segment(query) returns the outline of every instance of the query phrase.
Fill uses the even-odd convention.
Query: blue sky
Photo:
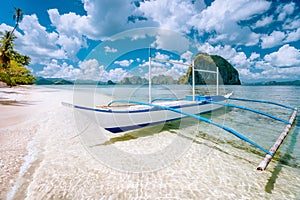
[[[20,52],[31,57],[32,61],[29,67],[35,75],[49,77],[60,77],[74,80],[80,73],[88,71],[92,72],[94,80],[104,78],[116,81],[121,78],[120,74],[128,74],[128,69],[134,71],[134,66],[145,66],[148,60],[141,56],[141,52],[137,52],[134,58],[130,58],[131,54],[121,56],[114,64],[112,70],[96,62],[92,63],[86,62],[85,58],[92,49],[106,41],[113,35],[136,28],[155,27],[175,31],[188,36],[196,40],[198,51],[224,56],[239,72],[242,82],[268,81],[273,80],[279,81],[300,79],[300,3],[296,0],[274,1],[260,0],[217,0],[213,1],[205,0],[109,0],[47,0],[43,1],[29,0],[1,0],[0,11],[0,31],[12,30],[14,23],[13,19],[14,7],[23,9],[24,17],[14,35],[18,37],[15,42],[15,48]],[[171,66],[167,69],[157,63],[155,71],[159,74],[184,73],[185,67]],[[155,56],[169,59],[170,55],[161,52],[156,52]],[[115,53],[119,49],[105,46],[106,52]]]

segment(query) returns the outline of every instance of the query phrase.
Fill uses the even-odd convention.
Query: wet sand
[[[300,173],[295,169],[283,165],[277,177],[273,177],[278,163],[272,162],[267,171],[260,173],[256,171],[257,164],[261,161],[262,157],[240,149],[235,149],[227,144],[218,144],[200,137],[196,137],[186,152],[178,159],[169,165],[153,172],[143,172],[135,173],[120,171],[104,165],[93,156],[86,148],[81,137],[78,132],[72,109],[62,106],[61,101],[72,102],[72,91],[42,88],[24,90],[29,94],[30,98],[24,94],[20,99],[27,97],[26,101],[35,102],[27,106],[12,106],[13,109],[20,110],[25,115],[10,115],[17,116],[19,122],[1,125],[0,129],[1,145],[1,194],[0,199],[134,199],[299,199],[298,190],[300,186]],[[141,152],[149,147],[154,147],[164,143],[159,141],[167,141],[174,136],[173,132],[164,131],[158,134],[140,137],[129,138],[108,144],[128,152]],[[1,105],[0,110],[5,107],[7,113],[11,112],[5,105]]]
[[[52,88],[50,93],[49,89],[32,86],[20,86],[12,88],[4,87],[0,88],[0,150],[1,154],[0,159],[0,199],[6,199],[9,192],[16,184],[18,179],[23,176],[27,169],[24,165],[29,154],[30,143],[37,134],[41,124],[41,119],[44,115],[43,112],[48,109],[54,104],[59,105],[56,96],[51,95],[59,91]]]

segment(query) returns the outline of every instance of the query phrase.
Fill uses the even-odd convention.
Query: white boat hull
[[[176,101],[165,101],[152,103],[158,106],[140,105],[127,105],[105,106],[100,106],[96,108],[88,108],[77,106],[75,107],[84,110],[94,111],[99,125],[110,132],[115,133],[123,132],[150,126],[175,120],[186,117],[186,115],[181,113],[175,112],[161,108],[160,106],[166,107],[178,110],[182,112],[193,114],[199,114],[213,111],[224,106],[221,105],[211,104],[207,101],[201,101],[180,100]],[[219,101],[223,101],[227,98],[222,97]]]
[[[178,113],[173,112],[168,110],[163,110],[161,109],[152,111],[149,109],[138,112],[113,112],[109,113],[105,112],[97,112],[96,115],[99,125],[109,131],[115,133],[127,131],[158,124],[186,117],[186,115]],[[188,107],[179,108],[181,111],[186,112],[193,114],[199,114],[209,112],[220,108],[224,106],[208,104],[206,105],[196,105]]]

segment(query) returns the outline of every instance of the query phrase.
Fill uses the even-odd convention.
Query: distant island
[[[295,80],[293,81],[268,81],[262,82],[246,83],[242,83],[242,85],[257,86],[277,86],[275,85],[280,86],[291,85],[300,86],[300,80]]]
[[[63,79],[61,78],[49,78],[37,77],[36,81],[35,82],[36,85],[71,85],[75,84],[86,85],[117,85],[115,84],[122,85],[139,85],[148,84],[148,80],[144,78],[142,78],[138,76],[134,76],[130,77],[126,77],[123,79],[118,83],[116,83],[110,80],[106,82],[101,82],[90,80],[75,80],[77,81]],[[242,82],[241,85],[252,86],[280,86],[291,85],[300,86],[300,80],[296,80],[292,81],[276,81],[254,82],[252,83]],[[170,76],[158,75],[160,76],[154,76],[152,79],[152,84],[184,84],[179,80],[175,80]]]
[[[75,80],[77,81],[72,80],[68,80],[61,78],[52,78],[36,77],[35,84],[38,85],[71,85],[75,84],[86,85],[112,85],[117,84],[110,80],[106,82],[97,81],[89,80]]]

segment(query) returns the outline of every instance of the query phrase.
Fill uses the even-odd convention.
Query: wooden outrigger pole
[[[295,108],[293,113],[290,118],[290,121],[289,119],[290,124],[286,125],[285,129],[284,130],[278,138],[276,142],[274,144],[269,151],[270,152],[273,154],[266,154],[265,158],[264,159],[259,165],[257,168],[258,171],[262,171],[265,170],[268,165],[278,149],[287,135],[295,120],[297,115],[297,111],[299,111]]]

